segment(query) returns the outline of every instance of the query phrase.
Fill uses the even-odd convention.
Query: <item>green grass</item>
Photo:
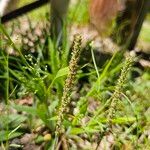
[[[150,33],[150,26],[149,28],[150,24],[150,21],[146,21],[144,25],[140,34],[140,37],[139,37],[141,41],[143,41],[149,43],[150,41],[150,35],[149,37]]]
[[[35,137],[33,141],[40,145],[43,144],[46,150],[51,150],[60,149],[67,146],[69,150],[76,149],[93,149],[94,145],[102,143],[107,146],[111,143],[105,140],[105,138],[113,138],[111,147],[114,149],[148,149],[150,145],[148,138],[148,134],[150,122],[149,112],[150,102],[149,95],[150,85],[150,74],[149,69],[142,70],[130,64],[130,61],[138,61],[138,59],[126,59],[122,53],[117,52],[100,67],[96,60],[95,51],[92,44],[87,41],[87,44],[83,47],[80,59],[83,59],[85,51],[90,51],[91,55],[91,60],[86,64],[82,63],[77,67],[76,61],[78,57],[71,58],[70,51],[75,50],[79,51],[81,44],[79,41],[74,39],[74,46],[68,37],[63,38],[63,47],[57,47],[55,43],[49,36],[48,32],[41,28],[43,34],[39,36],[32,27],[32,23],[28,22],[30,26],[28,33],[18,36],[23,40],[30,37],[30,33],[33,37],[37,37],[35,41],[28,41],[32,42],[36,51],[31,53],[31,47],[29,43],[16,44],[11,38],[8,31],[0,24],[0,34],[3,36],[0,45],[0,92],[2,93],[0,107],[0,140],[1,144],[0,149],[8,149],[8,147],[23,146],[19,144],[14,146],[11,142],[13,138],[22,138],[27,133],[34,134]],[[86,24],[89,17],[82,19],[87,12],[87,6],[83,4],[87,1],[79,1],[81,4],[82,11],[76,10],[76,6],[71,7],[68,22],[73,19],[75,24]],[[22,105],[16,101],[22,102],[22,98],[26,98],[29,96],[33,99],[32,106]],[[19,55],[8,55],[5,50],[12,48]],[[45,138],[44,132],[45,130],[47,136],[49,133],[52,137],[47,140]],[[30,17],[35,16],[36,19],[41,17],[32,12]],[[34,131],[44,126],[44,131]],[[133,76],[136,72],[140,75],[135,78]],[[146,33],[143,35],[148,38]],[[24,0],[21,5],[26,2]],[[85,80],[87,82],[80,82]]]
[[[40,18],[41,22],[43,19],[46,20],[45,15],[48,11],[49,13],[50,7],[48,4],[45,5],[37,9],[32,11],[33,12],[26,14],[35,21],[38,21]],[[19,7],[29,4],[34,1],[28,0],[21,0],[19,4]]]

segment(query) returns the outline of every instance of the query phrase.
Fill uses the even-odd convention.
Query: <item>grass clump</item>
[[[133,69],[132,65],[135,58],[129,57],[124,61],[124,56],[120,56],[117,51],[100,69],[95,59],[94,49],[90,46],[93,62],[79,67],[79,72],[78,69],[78,63],[81,50],[81,35],[76,35],[74,39],[72,48],[69,47],[70,43],[66,38],[61,51],[55,44],[50,37],[45,35],[45,45],[43,45],[39,42],[34,43],[38,50],[34,56],[34,53],[24,55],[24,51],[18,51],[22,57],[7,55],[4,53],[1,57],[0,62],[3,66],[3,70],[7,73],[9,80],[9,88],[7,85],[8,100],[8,114],[2,114],[1,119],[5,120],[7,117],[10,121],[5,123],[6,128],[0,123],[2,130],[1,134],[6,134],[6,137],[0,139],[5,145],[5,141],[10,141],[14,138],[24,136],[24,125],[27,125],[28,132],[32,133],[38,127],[44,127],[46,134],[41,135],[37,133],[35,139],[35,143],[41,143],[45,142],[44,149],[91,149],[100,147],[108,134],[113,137],[114,141],[111,146],[118,147],[124,146],[130,139],[133,147],[136,147],[135,138],[143,134],[141,130],[147,130],[147,122],[145,119],[146,126],[140,128],[142,122],[141,115],[142,111],[136,110],[137,104],[131,99],[136,99],[131,96],[138,93],[142,94],[143,89],[137,89],[138,82],[137,84],[129,84],[131,81],[131,76],[127,74]],[[33,101],[31,106],[16,104],[15,100],[11,100],[9,99],[17,97],[21,98],[29,95],[32,97]],[[10,109],[17,110],[17,112],[25,112],[25,114],[14,114],[14,116],[10,115]],[[81,85],[80,81],[83,77],[87,79],[87,83]],[[10,40],[9,44],[13,42],[6,32],[2,33]],[[69,63],[69,49],[72,49],[72,57]],[[83,72],[82,69],[86,66],[87,68],[87,73]],[[1,81],[6,74],[4,73],[1,76]],[[14,46],[15,44],[10,44],[10,46]],[[9,61],[5,58],[9,57]],[[13,121],[10,117],[14,117]],[[11,133],[11,137],[7,136]],[[143,107],[147,110],[144,104]],[[137,135],[135,136],[135,129]],[[75,87],[75,81],[77,82]],[[127,92],[130,95],[126,95]],[[146,112],[146,117],[148,116]]]
[[[139,149],[146,148],[150,145],[148,140],[149,132],[149,100],[150,78],[148,69],[142,70],[131,65],[134,63],[134,57],[130,56],[125,59],[124,53],[119,51],[113,54],[111,58],[106,60],[102,65],[99,65],[96,59],[99,55],[95,53],[94,42],[89,46],[90,41],[82,50],[81,45],[81,35],[75,35],[72,45],[66,33],[62,41],[62,45],[58,47],[57,41],[53,41],[48,33],[48,26],[43,31],[40,27],[41,34],[36,35],[35,31],[35,27],[31,27],[33,22],[29,21],[29,30],[20,36],[22,43],[16,45],[2,25],[1,27],[1,33],[5,38],[0,41],[0,68],[1,94],[5,93],[5,101],[1,98],[0,109],[0,140],[2,149],[14,146],[13,139],[23,139],[27,133],[35,137],[31,140],[36,146],[39,145],[44,149],[57,149],[72,150],[80,149],[82,150],[101,149],[105,147],[109,149]],[[69,21],[73,20],[76,24],[81,21],[82,25],[88,21],[88,17],[83,20],[81,19],[87,12],[87,0],[83,1],[79,0],[70,12]],[[14,55],[8,54],[3,50],[11,48],[15,51]],[[88,62],[82,64],[79,60],[85,57],[89,58]],[[132,72],[138,72],[140,76],[133,79]],[[78,4],[80,4],[78,12],[74,12]],[[17,146],[21,148],[25,146],[19,143]],[[87,57],[86,51],[92,54]],[[67,28],[63,31],[67,33]],[[32,99],[30,103],[29,97]],[[80,13],[80,8],[83,8]],[[72,55],[70,51],[72,49]]]

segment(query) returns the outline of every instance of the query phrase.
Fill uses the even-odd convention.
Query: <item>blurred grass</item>
[[[145,41],[146,42],[150,42],[150,14],[148,14],[146,19],[144,23],[140,34],[139,39]]]
[[[149,14],[146,19],[144,23],[139,36],[138,43],[137,44],[139,48],[148,53],[150,53],[150,14]]]
[[[85,24],[84,25],[88,23],[89,22],[88,7],[89,0],[77,0],[73,3],[71,3],[69,11],[68,16],[70,23],[73,23],[81,25]]]
[[[68,15],[69,22],[71,23],[74,22],[72,23],[84,24],[88,23],[89,19],[88,10],[88,1],[90,0],[76,0],[71,3]],[[45,14],[50,11],[50,7],[48,3],[47,5],[41,7],[27,14],[28,16],[32,18],[32,20],[36,21],[45,19]],[[20,7],[28,4],[33,2],[33,0],[22,0],[21,2],[20,0],[19,7]]]
[[[70,7],[68,15],[69,21],[70,23],[83,24],[87,24],[89,21],[88,8],[88,4],[89,0],[76,0],[74,3],[74,0],[72,4]],[[47,5],[43,6],[40,8],[35,10],[30,13],[28,13],[28,16],[32,18],[33,20],[37,21],[45,19],[45,14],[50,11],[50,7],[47,3]],[[150,42],[150,13],[147,17],[145,22],[143,26],[139,37],[139,41],[148,42]],[[22,6],[30,3],[34,1],[32,0],[21,0],[19,6]]]
[[[37,21],[39,21],[39,18],[41,20],[45,20],[46,19],[45,15],[48,11],[49,13],[50,8],[48,4],[45,5],[39,8],[34,10],[31,12],[27,14],[31,19],[32,17],[32,20]],[[35,1],[31,0],[21,0],[19,4],[19,7],[26,5]]]
[[[140,39],[146,42],[150,42],[150,23],[148,22],[143,26],[142,31],[140,35]]]

